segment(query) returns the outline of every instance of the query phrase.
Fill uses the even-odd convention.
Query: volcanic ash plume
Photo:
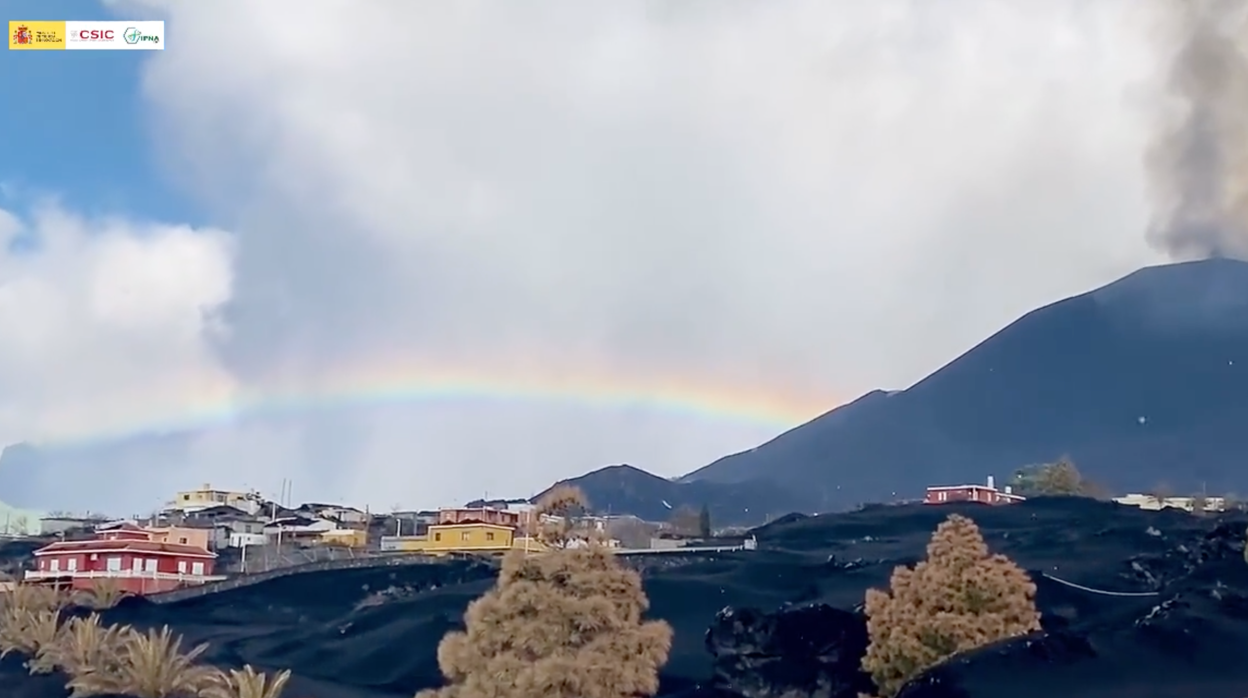
[[[1155,214],[1148,234],[1150,242],[1180,259],[1227,257],[1248,259],[1248,0],[1165,0],[1165,49],[1172,52],[1167,83],[1168,96],[1174,99],[1176,111],[1151,143],[1146,160]]]

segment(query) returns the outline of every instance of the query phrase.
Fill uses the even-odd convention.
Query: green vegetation
[[[1025,571],[1004,556],[990,554],[976,523],[965,517],[954,514],[938,526],[927,547],[927,559],[910,568],[897,567],[892,574],[889,591],[868,590],[865,603],[870,641],[862,666],[872,676],[882,696],[892,698],[907,681],[948,657],[999,640],[1039,630],[1039,615],[1034,602],[1036,588]]]
[[[1009,483],[1017,493],[1027,496],[1081,496],[1101,498],[1103,494],[1102,488],[1086,479],[1069,457],[1064,456],[1053,463],[1031,465],[1017,470]]]

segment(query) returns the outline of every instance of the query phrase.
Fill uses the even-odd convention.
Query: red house
[[[1025,497],[1011,493],[1011,486],[1006,486],[1004,490],[998,490],[995,486],[993,477],[989,476],[986,485],[930,486],[926,489],[924,504],[939,504],[970,501],[991,504],[1009,504],[1024,501]]]
[[[95,540],[56,542],[34,551],[37,569],[26,573],[25,578],[30,581],[53,581],[67,584],[73,588],[89,588],[100,579],[114,579],[120,588],[132,594],[148,594],[226,578],[212,573],[217,554],[196,546],[153,541],[150,533],[134,524],[127,522],[97,527]]]

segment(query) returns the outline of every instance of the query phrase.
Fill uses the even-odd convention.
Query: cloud
[[[144,86],[168,172],[199,194],[238,237],[217,357],[235,381],[260,394],[400,357],[408,367],[464,367],[502,378],[600,376],[656,392],[676,380],[785,404],[832,407],[874,387],[905,387],[1036,305],[1091,288],[1161,257],[1144,243],[1149,214],[1141,161],[1151,126],[1140,100],[1158,89],[1157,53],[1129,0],[1035,3],[858,1],[543,3],[175,2],[126,4],[128,15],[159,13],[170,22],[170,48],[149,59]],[[434,505],[482,492],[521,493],[598,465],[627,460],[672,476],[773,433],[776,427],[532,401],[374,406],[203,436],[213,458],[260,459],[334,495]]]
[[[221,367],[208,341],[212,310],[228,300],[231,281],[231,239],[223,232],[116,219],[88,220],[52,202],[37,202],[27,217],[0,209],[0,244],[0,284],[0,327],[4,328],[0,351],[0,444],[27,441],[58,443],[100,436],[144,422],[155,423],[166,414],[184,409],[187,395],[229,394],[233,379]],[[48,484],[89,494],[100,483],[112,482],[106,466],[84,469],[86,479]],[[8,487],[38,489],[39,482],[19,482],[5,474]],[[161,470],[154,462],[142,474]]]

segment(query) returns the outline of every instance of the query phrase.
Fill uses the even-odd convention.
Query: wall
[[[211,546],[214,537],[212,529],[177,527],[152,527],[147,529],[151,536],[151,540],[156,542],[189,545],[208,550]]]

